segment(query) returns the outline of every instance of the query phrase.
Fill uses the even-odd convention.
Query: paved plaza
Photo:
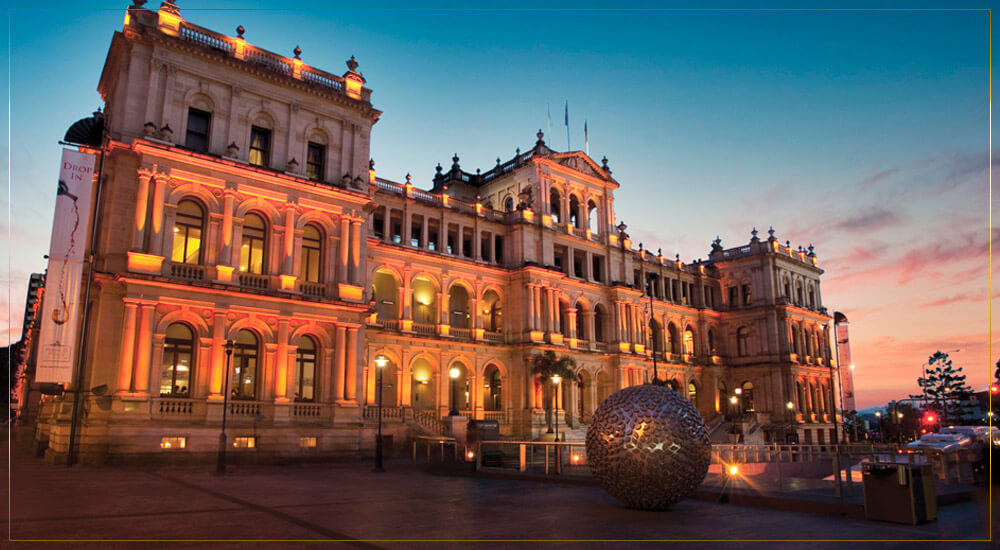
[[[843,542],[820,543],[813,540],[936,540],[920,546],[987,548],[986,542],[954,543],[940,539],[984,538],[987,513],[985,500],[942,507],[939,521],[918,527],[747,507],[687,499],[670,511],[659,513],[625,509],[599,488],[575,483],[502,479],[432,474],[406,459],[389,460],[385,474],[372,473],[370,462],[276,466],[235,466],[225,478],[212,475],[213,466],[106,468],[51,466],[15,447],[11,469],[11,514],[4,514],[5,536],[15,541],[64,540],[71,547],[115,547],[91,540],[172,540],[184,547],[232,548],[254,546],[241,541],[319,541],[355,547],[440,548],[442,541],[553,541],[545,546],[580,547],[580,540],[620,541],[601,546],[632,546],[626,541],[649,540],[689,541],[685,546],[712,548],[720,544],[709,540],[804,540],[807,547],[844,546]],[[913,542],[869,543],[880,548],[910,548]],[[511,543],[495,542],[489,546],[504,547]]]

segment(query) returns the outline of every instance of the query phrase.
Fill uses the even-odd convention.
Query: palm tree
[[[551,392],[549,381],[556,376],[564,380],[577,381],[577,374],[571,369],[576,367],[575,359],[566,355],[558,357],[553,350],[547,350],[540,355],[532,356],[532,374],[537,375],[547,396],[547,433],[552,433],[552,414],[554,397]]]

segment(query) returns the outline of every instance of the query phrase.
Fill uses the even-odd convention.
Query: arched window
[[[749,329],[746,327],[740,327],[737,331],[737,347],[739,356],[749,356]]]
[[[720,380],[717,385],[718,399],[716,406],[717,411],[731,411],[731,406],[728,402],[728,394],[727,387],[724,381]]]
[[[783,290],[784,288],[784,297],[787,302],[790,302],[792,298],[790,288],[790,284],[788,279],[786,278],[784,281]]]
[[[550,201],[549,199],[550,212],[553,223],[560,223],[561,199],[559,191],[553,187],[550,191]]]
[[[311,337],[303,336],[297,341],[296,361],[295,401],[301,401],[310,402],[315,400],[315,383],[317,359],[317,347],[315,342]]]
[[[201,246],[204,224],[204,211],[198,203],[192,200],[183,200],[178,203],[175,221],[171,260],[178,263],[195,264],[201,264]]]
[[[675,391],[680,392],[680,384],[676,378],[675,378],[668,380],[668,386]]]
[[[322,233],[314,224],[308,224],[303,228],[300,274],[301,278],[306,282],[313,283],[320,283],[322,272]]]
[[[649,327],[650,333],[650,344],[654,353],[660,354],[664,353],[663,332],[662,326],[658,320],[655,317],[650,319]]]
[[[741,400],[743,412],[752,412],[755,410],[754,406],[753,383],[747,381],[742,384]]]
[[[258,339],[254,333],[248,330],[241,330],[236,337],[232,361],[233,368],[232,375],[233,379],[230,385],[231,397],[235,399],[253,400],[257,398],[258,366],[260,353]]]
[[[266,246],[266,237],[267,227],[262,217],[254,213],[249,213],[244,217],[240,254],[240,271],[257,274],[263,274],[265,270]]]
[[[497,366],[491,364],[487,366],[484,378],[485,382],[484,409],[488,411],[503,411],[502,388],[502,376]]]
[[[804,304],[803,299],[803,292],[801,283],[796,282],[796,305],[802,306]]]
[[[598,219],[597,206],[595,202],[591,200],[592,201],[588,201],[587,207],[588,215],[588,227],[592,234],[598,234]]]
[[[167,329],[164,342],[164,351],[161,369],[160,396],[185,397],[190,397],[194,352],[194,338],[191,330],[187,325],[180,323],[173,323]]]
[[[716,344],[716,333],[714,328],[709,328],[707,333],[709,350],[710,355],[717,355]]]
[[[504,209],[506,212],[510,212],[514,210],[514,203],[513,198],[509,197],[504,201]]]
[[[379,270],[375,273],[372,279],[373,291],[373,298],[376,303],[376,317],[377,321],[395,320],[399,319],[399,286],[397,281],[391,272]]]
[[[680,355],[681,351],[681,343],[676,326],[672,323],[668,323],[666,348],[673,354]]]
[[[470,302],[468,292],[465,287],[459,284],[456,284],[451,287],[449,294],[449,301],[450,323],[453,328],[465,329],[470,328]]]
[[[811,309],[815,309],[816,305],[815,304],[815,295],[814,288],[810,285],[808,292],[808,307]]]
[[[596,304],[594,308],[595,317],[594,322],[594,340],[598,342],[605,342],[605,325],[607,316],[602,305]]]
[[[576,311],[575,315],[576,319],[577,337],[582,340],[588,340],[592,335],[588,334],[588,329],[585,312],[588,310],[583,303],[577,302],[575,307]]]
[[[482,300],[483,306],[483,324],[486,331],[491,332],[502,332],[502,305],[499,295],[493,290],[488,290],[484,295]]]
[[[581,219],[580,204],[579,200],[576,196],[571,194],[569,200],[569,222],[576,228],[581,228]]]
[[[436,301],[437,295],[436,288],[432,282],[428,279],[423,277],[417,277],[412,284],[412,291],[411,314],[414,322],[420,324],[437,324],[437,305]]]
[[[693,403],[696,403],[697,395],[697,385],[692,381],[689,383],[687,388],[689,400]]]
[[[684,335],[684,353],[688,355],[695,355],[695,343],[694,332],[690,327],[685,330]]]

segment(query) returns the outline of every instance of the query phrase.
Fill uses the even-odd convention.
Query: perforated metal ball
[[[587,456],[591,471],[602,487],[628,507],[653,510],[665,509],[693,493],[706,476],[711,458],[711,442],[707,426],[695,406],[676,391],[665,387],[648,384],[626,388],[611,395],[599,406],[588,429],[586,440]]]

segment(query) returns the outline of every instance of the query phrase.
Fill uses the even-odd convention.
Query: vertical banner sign
[[[848,332],[849,328],[845,322],[837,325],[836,341],[839,348],[839,357],[841,362],[839,368],[842,396],[842,408],[845,410],[855,410],[855,404],[853,380],[853,373],[851,369],[852,363]]]
[[[39,382],[72,383],[74,360],[80,322],[81,283],[83,272],[83,260],[87,242],[95,168],[95,155],[64,149],[58,183],[55,212],[48,260],[44,301],[42,308],[35,381]]]

